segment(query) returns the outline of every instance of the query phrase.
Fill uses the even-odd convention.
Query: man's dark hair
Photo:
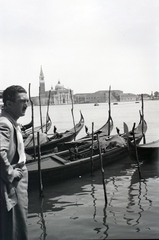
[[[7,100],[14,102],[16,99],[17,93],[27,93],[25,89],[21,86],[17,85],[13,85],[9,87],[4,90],[2,96],[4,105],[5,105]]]

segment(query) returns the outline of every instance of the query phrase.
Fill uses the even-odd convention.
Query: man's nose
[[[28,102],[30,101],[27,100],[23,103],[27,106],[28,106]]]

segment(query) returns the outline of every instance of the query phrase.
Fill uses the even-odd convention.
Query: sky
[[[89,93],[101,90],[108,90],[110,85],[112,90],[121,90],[125,93],[131,93],[138,94],[159,91],[159,0],[0,0],[0,74],[1,78],[0,83],[0,90],[4,90],[7,86],[19,84],[28,89],[30,83],[32,96],[37,96],[39,91],[39,78],[41,65],[43,70],[46,90],[54,89],[58,81],[67,88],[71,89],[76,93]]]

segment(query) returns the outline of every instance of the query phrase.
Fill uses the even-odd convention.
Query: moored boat
[[[112,131],[114,126],[112,117],[110,116],[109,115],[107,122],[101,127],[95,131],[93,133],[96,138],[97,133],[98,134],[101,136],[109,136]],[[88,138],[92,138],[92,133],[88,133],[87,131],[87,135],[81,138],[80,140],[83,140]]]
[[[50,117],[48,116],[50,115],[48,115],[46,123],[43,123],[42,125],[34,127],[34,134],[35,134],[39,131],[41,131],[48,132],[50,129],[52,125],[52,122]],[[32,134],[33,129],[32,128],[33,124],[33,120],[31,120],[31,122],[25,125],[22,125],[21,128],[22,133],[24,141],[26,138],[27,140],[28,135],[29,137],[31,133]]]
[[[65,142],[72,141],[79,133],[83,127],[84,125],[84,118],[81,112],[80,113],[80,121],[76,124],[74,128],[69,129],[71,130],[66,130],[65,132],[55,133],[51,135],[48,135],[42,134],[43,138],[44,136],[44,141],[41,145],[41,154],[44,154],[55,151],[54,150],[54,148],[56,148],[58,144]],[[29,140],[28,138],[27,144],[25,141],[25,150],[27,154],[32,155],[34,154],[34,148],[33,146],[32,135]],[[36,154],[38,148],[36,143],[36,145]]]
[[[55,153],[46,156],[41,156],[41,167],[42,179],[44,186],[47,184],[51,184],[71,178],[76,177],[82,176],[82,175],[90,172],[91,174],[91,164],[93,164],[93,169],[94,171],[98,169],[100,169],[100,159],[98,151],[98,149],[94,150],[94,153],[91,159],[91,149],[92,148],[88,147],[85,150],[83,147],[83,150],[79,150],[77,154],[72,156],[72,152],[68,150],[63,151],[55,154]],[[121,147],[115,146],[112,148],[110,148],[106,150],[107,151],[101,153],[103,164],[105,166],[109,164],[111,164],[124,158],[128,155],[127,148],[125,147]],[[29,173],[29,186],[31,187],[38,183],[38,165],[36,161],[28,161],[27,166]]]
[[[159,138],[158,140],[143,144],[137,145],[136,145],[128,139],[128,148],[131,159],[136,160],[137,157],[139,161],[146,161],[159,160]]]
[[[95,140],[92,147],[92,141],[90,140],[84,141],[78,145],[77,142],[72,142],[72,147],[68,148],[67,150],[55,153],[46,154],[40,157],[42,178],[44,184],[53,183],[66,179],[74,177],[82,176],[83,174],[91,172],[91,163],[93,167],[93,170],[98,170],[101,166],[101,161],[99,153],[99,147],[101,150],[101,154],[104,167],[108,164],[111,164],[124,159],[126,157],[128,157],[128,150],[125,138],[117,134],[112,136],[104,136],[98,138],[99,142]],[[27,166],[29,173],[29,183],[32,187],[36,181],[37,184],[38,178],[38,163],[28,156]],[[142,131],[137,134],[135,139],[137,142],[141,141],[143,135]],[[131,134],[130,137],[131,140]]]
[[[132,160],[136,160],[137,162],[145,160],[158,160],[159,158],[159,138],[158,140],[147,143],[146,142],[145,137],[145,133],[147,129],[147,124],[144,123],[147,123],[143,119],[142,114],[141,116],[142,124],[139,124],[139,128],[138,126],[137,131],[136,133],[136,128],[135,130],[134,126],[131,132],[133,141],[132,142],[128,131],[128,127],[126,123],[124,123],[124,133],[126,137],[128,150],[129,151],[129,155]],[[140,144],[139,145],[140,141],[136,141],[136,136],[140,135],[139,134],[139,132],[142,132],[143,138],[143,144]],[[137,133],[137,135],[135,134]]]
[[[33,125],[33,119],[27,124],[25,124],[21,126],[21,129],[22,133],[29,129],[31,129]]]
[[[133,134],[136,140],[137,145],[138,144],[140,143],[142,138],[144,137],[147,130],[147,124],[144,118],[143,117],[143,116],[139,111],[140,115],[140,120],[137,126],[137,127],[134,128],[126,133],[124,130],[124,133],[120,134],[120,136],[124,137],[126,140],[128,136],[128,139],[133,140]]]

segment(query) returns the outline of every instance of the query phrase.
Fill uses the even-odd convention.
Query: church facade
[[[33,100],[34,105],[39,105],[41,102],[41,105],[48,105],[48,100],[50,105],[55,105],[70,104],[72,103],[73,95],[73,91],[70,89],[64,87],[60,82],[60,81],[55,85],[55,89],[54,90],[52,86],[50,91],[46,91],[45,88],[45,83],[44,76],[43,72],[42,67],[41,67],[39,79],[39,96],[35,97],[32,97],[32,102]]]

